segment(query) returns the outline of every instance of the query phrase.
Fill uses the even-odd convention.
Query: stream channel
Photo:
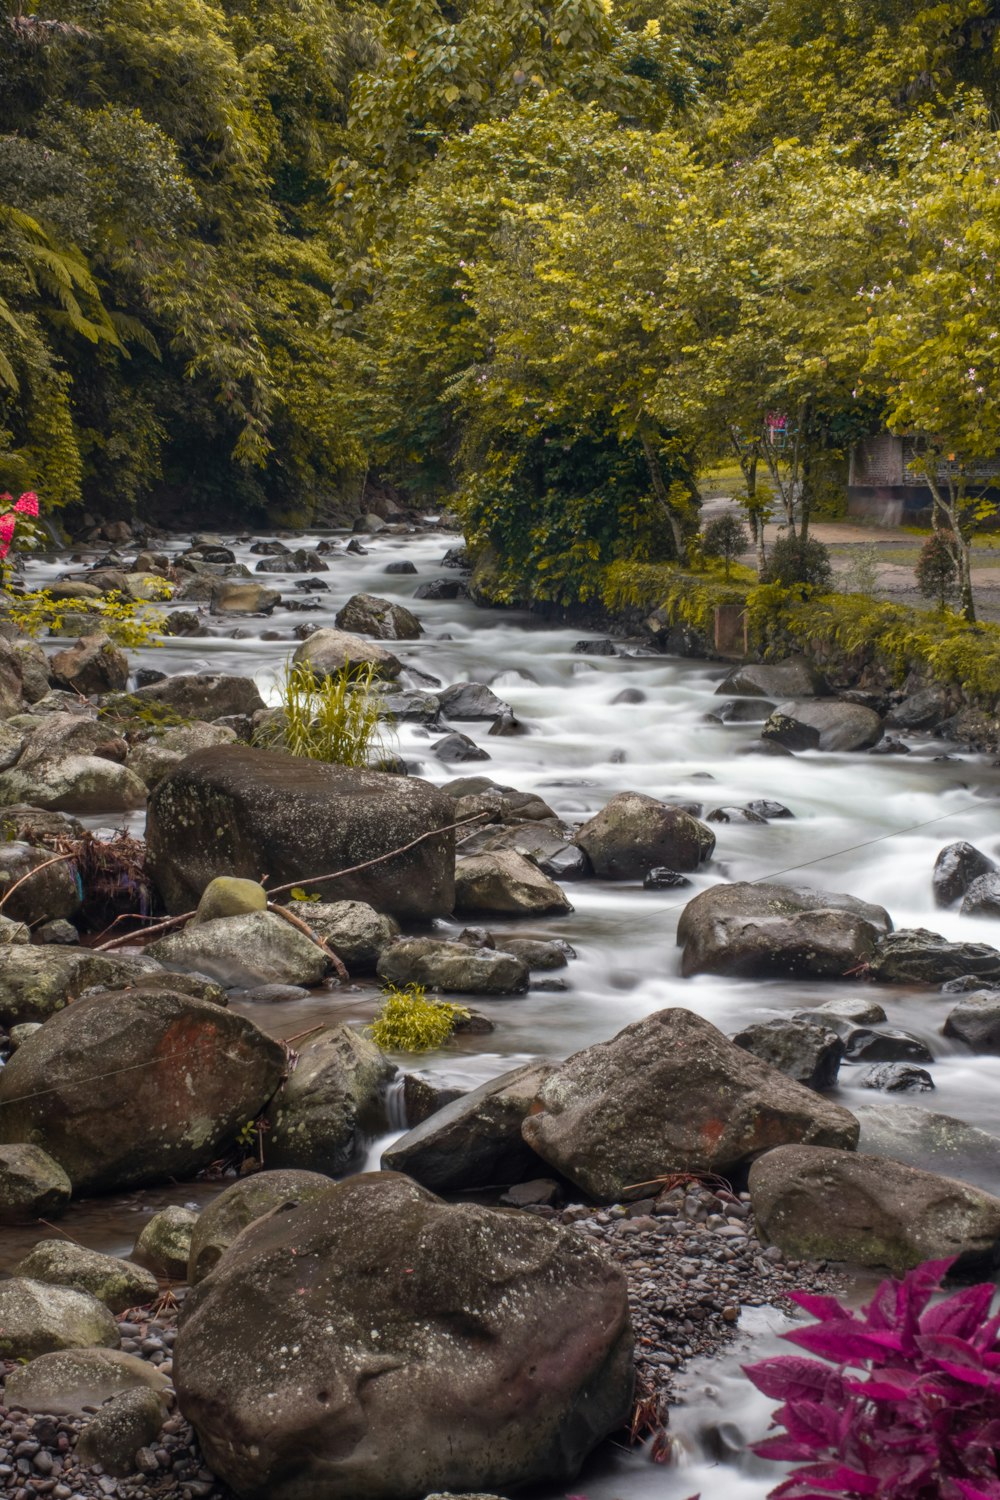
[[[1000,1057],[975,1056],[940,1034],[949,997],[846,980],[838,983],[681,979],[674,931],[685,900],[721,880],[769,879],[848,893],[886,906],[896,924],[1000,946],[1000,922],[936,909],[930,885],[934,859],[944,844],[966,838],[994,857],[1000,852],[1000,769],[926,736],[909,736],[910,755],[807,753],[795,757],[747,755],[760,725],[710,722],[726,664],[665,657],[622,641],[614,658],[573,654],[583,631],[542,622],[525,613],[479,609],[469,601],[413,601],[416,585],[447,574],[440,559],[457,538],[432,531],[365,538],[366,557],[338,550],[327,559],[329,592],[303,595],[290,574],[263,578],[290,599],[318,598],[320,610],[304,615],[279,606],[269,618],[210,619],[211,638],[172,638],[130,654],[133,662],[168,672],[252,673],[267,700],[275,701],[275,677],[295,646],[294,627],[328,625],[350,595],[367,591],[412,607],[426,631],[422,639],[389,643],[403,663],[448,685],[463,680],[484,681],[511,706],[527,733],[487,738],[486,724],[456,724],[489,751],[490,761],[445,765],[430,748],[440,734],[409,723],[396,726],[394,747],[414,773],[436,783],[478,773],[541,797],[566,821],[585,821],[622,789],[714,808],[766,797],[784,803],[795,817],[765,824],[715,824],[716,854],[684,891],[645,891],[638,883],[572,882],[565,887],[576,911],[561,918],[517,924],[520,930],[567,939],[579,955],[564,971],[568,989],[475,1003],[497,1026],[490,1036],[463,1036],[448,1050],[398,1062],[468,1088],[538,1055],[559,1060],[662,1007],[685,1005],[727,1032],[837,996],[858,994],[883,1004],[891,1024],[922,1038],[932,1050],[935,1092],[897,1097],[859,1087],[864,1065],[844,1064],[834,1099],[848,1107],[889,1111],[931,1109],[1000,1134]],[[779,1349],[774,1339],[788,1321],[774,1309],[747,1309],[729,1352],[688,1370],[671,1424],[682,1462],[664,1468],[605,1446],[572,1488],[594,1500],[760,1500],[781,1475],[781,1467],[738,1456],[719,1463],[718,1424],[734,1449],[765,1434],[770,1404],[739,1375],[739,1363]],[[62,1222],[67,1232],[94,1248],[126,1255],[147,1215],[169,1202],[205,1203],[220,1185],[195,1183],[77,1204]],[[368,1022],[378,1002],[375,984],[351,982],[278,1007],[242,1006],[255,1022],[278,1037],[293,1036],[318,1023]],[[924,1164],[1000,1192],[995,1163],[973,1153],[948,1165],[928,1159]],[[27,562],[26,584],[37,588],[67,570],[66,557],[52,555]],[[0,1265],[11,1265],[37,1238],[37,1232],[6,1232]],[[239,560],[255,568],[248,541],[226,539]],[[641,703],[612,703],[625,686],[643,691]],[[375,1168],[389,1136],[371,1143],[366,1165]],[[417,574],[386,574],[387,563],[414,562]],[[121,826],[118,817],[84,819],[93,827]],[[296,538],[296,545],[315,546],[320,534]],[[463,924],[440,922],[442,936]],[[183,551],[184,539],[157,549]],[[142,833],[142,813],[130,821]]]

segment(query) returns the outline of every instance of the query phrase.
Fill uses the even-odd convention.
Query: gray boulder
[[[887,1022],[887,1015],[883,1007],[876,1001],[847,996],[839,996],[803,1011],[794,1012],[793,1019],[808,1021],[827,1028],[837,1030],[846,1023],[861,1026],[878,1025]]]
[[[0,843],[0,897],[6,896],[2,914],[13,921],[39,923],[44,920],[73,917],[81,903],[81,897],[74,871],[68,862],[53,864],[53,850],[18,841]],[[16,892],[11,889],[21,881]]]
[[[170,1205],[152,1216],[143,1227],[133,1247],[132,1255],[137,1264],[145,1267],[157,1275],[173,1280],[184,1280],[187,1272],[193,1232],[198,1220],[198,1212],[179,1205]]]
[[[880,983],[900,983],[938,985],[967,976],[974,976],[989,983],[1000,983],[1000,951],[985,944],[964,942],[950,942],[939,935],[925,929],[902,929],[881,937],[869,961],[871,978]]]
[[[45,1217],[55,1217],[64,1211],[70,1200],[72,1189],[70,1180],[59,1164],[37,1145],[13,1143],[0,1146],[0,1224],[15,1224]]]
[[[784,699],[814,696],[823,690],[822,678],[804,657],[791,657],[779,662],[760,664],[746,664],[733,668],[715,690],[717,695]]]
[[[1000,1178],[1000,1138],[948,1115],[934,1112],[920,1106],[896,1101],[889,1110],[882,1104],[856,1103],[853,1110],[861,1126],[859,1153],[886,1157],[962,1180],[992,1192]]]
[[[159,1436],[166,1415],[164,1406],[158,1395],[147,1387],[139,1386],[115,1395],[90,1419],[77,1442],[74,1454],[77,1462],[84,1465],[100,1465],[106,1474],[114,1476],[131,1475],[136,1469],[135,1457],[138,1450],[154,1444]]]
[[[933,728],[944,721],[952,711],[952,706],[944,689],[931,687],[912,693],[890,711],[885,721],[888,727],[906,730],[925,730]]]
[[[749,977],[840,977],[871,958],[880,935],[891,931],[892,921],[884,909],[844,894],[762,883],[738,883],[711,887],[690,901],[681,914],[676,939],[683,948],[682,973],[686,976],[706,972]]]
[[[551,1064],[536,1061],[510,1071],[465,1094],[440,1109],[405,1134],[382,1154],[382,1170],[402,1172],[432,1190],[443,1192],[518,1182],[539,1172],[540,1160],[523,1140],[521,1128],[547,1078],[555,1071]]]
[[[136,690],[133,697],[141,703],[148,702],[164,704],[174,709],[183,718],[207,721],[238,715],[251,715],[265,707],[264,701],[253,679],[225,674],[200,673],[176,675]]]
[[[570,959],[576,957],[576,953],[567,942],[559,940],[546,940],[525,936],[513,936],[495,931],[491,936],[495,946],[523,960],[531,971],[549,971],[565,967]]]
[[[651,867],[663,866],[682,872],[691,871],[710,858],[715,846],[715,834],[704,824],[680,809],[639,793],[623,792],[612,798],[602,810],[580,828],[574,841],[585,852],[596,875],[603,878],[640,880]]]
[[[885,1158],[811,1146],[786,1146],[773,1150],[752,1165],[749,1181],[752,1204],[760,1237],[796,1259],[852,1261],[867,1266],[885,1266],[898,1276],[924,1261],[958,1256],[964,1271],[993,1271],[1000,1234],[1000,1200],[967,1184]]]
[[[465,721],[500,721],[513,714],[510,706],[483,684],[476,682],[455,683],[435,694],[441,710],[447,719]]]
[[[465,1491],[563,1482],[576,1474],[587,1452],[625,1420],[632,1404],[632,1342],[624,1274],[571,1231],[522,1215],[442,1202],[409,1180],[394,1174],[366,1174],[332,1187],[324,1196],[251,1225],[189,1297],[175,1348],[174,1371],[180,1409],[193,1422],[210,1469],[247,1500],[418,1500],[435,1490]]]
[[[331,1186],[331,1177],[314,1172],[295,1170],[265,1170],[236,1181],[202,1210],[192,1232],[186,1280],[193,1286],[209,1274],[235,1239],[250,1223],[287,1205],[310,1201]]]
[[[963,916],[985,916],[994,918],[1000,915],[1000,872],[996,872],[979,875],[969,886],[961,903],[960,911]]]
[[[945,1035],[959,1039],[977,1053],[1000,1054],[1000,990],[973,992],[963,997],[947,1016],[943,1029]]]
[[[393,918],[360,901],[321,902],[289,901],[289,910],[310,926],[341,958],[352,973],[373,972],[381,952],[399,937],[399,925]]]
[[[593,1197],[606,1202],[619,1200],[628,1188],[678,1172],[731,1174],[774,1145],[794,1141],[854,1148],[860,1128],[852,1115],[728,1041],[714,1026],[687,1010],[667,1008],[629,1026],[612,1039],[575,1054],[541,1087],[539,1109],[524,1119],[523,1138],[542,1157]]]
[[[940,851],[935,862],[932,879],[933,892],[936,905],[943,907],[952,906],[965,895],[969,888],[978,877],[996,872],[997,867],[994,862],[973,845],[963,840],[948,845]]]
[[[264,1154],[267,1167],[300,1169],[335,1176],[356,1168],[367,1136],[385,1128],[384,1089],[397,1070],[374,1043],[350,1025],[341,1025],[319,1034],[303,1047],[295,1067],[268,1107],[268,1130],[265,1136]]]
[[[210,595],[211,613],[215,615],[269,615],[281,601],[280,591],[253,581],[226,580],[213,583]]]
[[[86,696],[125,689],[128,681],[129,665],[126,653],[115,646],[107,635],[101,633],[82,637],[72,647],[57,652],[49,659],[50,677],[54,685]]]
[[[784,711],[775,711],[766,720],[761,730],[761,746],[776,747],[788,753],[818,749],[820,741],[820,732],[816,727],[804,723]]]
[[[308,663],[316,676],[336,676],[346,667],[351,668],[372,666],[375,676],[390,679],[398,677],[402,665],[398,658],[375,642],[363,640],[360,636],[346,631],[323,628],[314,632],[293,653],[293,663]]]
[[[25,1022],[42,1022],[90,988],[130,982],[137,973],[135,965],[123,956],[96,953],[88,949],[59,945],[36,946],[17,943],[0,947],[0,1025],[8,1028]],[[160,968],[151,958],[143,958],[143,966],[152,969]]]
[[[128,765],[150,788],[181,764],[188,755],[211,746],[236,742],[237,736],[232,728],[220,723],[193,722],[185,725],[175,725],[150,738],[137,741],[129,751]]]
[[[6,1406],[29,1412],[76,1415],[88,1408],[97,1407],[121,1391],[143,1387],[158,1393],[165,1393],[170,1384],[169,1378],[148,1361],[114,1348],[89,1347],[44,1354],[10,1370],[5,1380],[4,1397]]]
[[[114,1313],[120,1314],[129,1308],[149,1304],[157,1298],[159,1289],[156,1278],[151,1272],[132,1262],[88,1249],[69,1240],[41,1240],[14,1269],[14,1275],[46,1283],[74,1288],[95,1297]]]
[[[935,1086],[932,1077],[926,1069],[907,1062],[883,1062],[875,1065],[867,1070],[858,1081],[862,1087],[892,1093],[931,1091]]]
[[[402,940],[383,951],[378,960],[377,971],[379,978],[402,987],[410,983],[422,984],[433,990],[478,995],[503,995],[524,993],[528,986],[529,972],[526,964],[511,953],[484,947],[476,948],[467,944],[428,938],[411,938]]]
[[[844,1045],[839,1036],[828,1028],[795,1019],[777,1019],[748,1025],[732,1037],[734,1044],[753,1054],[806,1087],[821,1091],[835,1087],[844,1053]]]
[[[69,755],[64,758],[41,761],[26,767],[21,763],[0,775],[0,801],[30,803],[41,808],[86,814],[130,811],[142,806],[146,802],[147,788],[135,773],[124,765],[92,755]]]
[[[380,597],[368,594],[359,594],[351,597],[336,615],[336,625],[342,631],[351,632],[381,640],[417,639],[423,632],[421,625],[413,613],[401,605]]]
[[[281,983],[311,985],[318,984],[327,972],[329,961],[318,945],[277,914],[269,911],[251,911],[240,915],[190,923],[179,933],[169,934],[149,946],[148,952],[167,968],[209,976],[228,987]]]
[[[0,1283],[0,1359],[27,1360],[55,1351],[99,1346],[118,1348],[120,1341],[117,1323],[105,1304],[84,1292],[20,1277],[13,1277]]]
[[[525,915],[565,914],[574,910],[561,888],[526,857],[513,849],[479,854],[459,860],[456,867],[455,912],[460,915],[496,914]]]
[[[783,716],[818,733],[817,748],[829,752],[849,752],[873,747],[882,738],[883,722],[879,714],[869,707],[837,699],[818,699],[806,702],[792,701],[778,705],[775,716]]]

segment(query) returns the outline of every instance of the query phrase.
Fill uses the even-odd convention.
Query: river
[[[719,880],[781,880],[855,895],[887,906],[897,927],[919,926],[1000,946],[1000,922],[938,910],[931,894],[931,870],[941,846],[965,838],[995,857],[1000,851],[1000,772],[982,757],[956,755],[952,746],[914,735],[909,756],[807,753],[791,758],[747,755],[760,726],[710,722],[725,664],[664,657],[626,644],[615,658],[574,654],[582,631],[545,624],[524,613],[477,609],[470,601],[412,601],[417,584],[447,574],[439,560],[456,538],[426,532],[365,538],[366,557],[338,551],[329,558],[328,593],[303,595],[288,574],[265,577],[288,598],[315,597],[322,607],[306,616],[279,606],[270,618],[213,619],[213,637],[171,639],[133,653],[134,662],[170,673],[205,671],[253,674],[266,698],[274,698],[275,676],[293,648],[296,625],[325,626],[350,595],[368,591],[409,605],[424,625],[423,638],[391,645],[406,667],[448,683],[484,681],[512,707],[526,734],[487,738],[485,724],[457,725],[489,751],[492,760],[459,765],[439,762],[430,746],[440,735],[407,723],[398,727],[396,747],[414,773],[436,783],[479,773],[523,791],[537,791],[561,818],[583,821],[623,789],[714,808],[766,797],[785,803],[794,817],[764,824],[715,824],[716,854],[685,891],[646,892],[637,885],[592,881],[567,884],[574,913],[521,927],[568,939],[578,956],[562,974],[568,988],[475,1004],[497,1024],[493,1033],[419,1060],[421,1070],[469,1087],[537,1055],[560,1059],[663,1006],[686,1005],[726,1031],[846,993],[880,1000],[891,1023],[925,1040],[934,1055],[935,1092],[897,1097],[860,1088],[861,1066],[844,1065],[835,1098],[847,1107],[930,1108],[991,1131],[997,1126],[1000,1057],[975,1057],[940,1034],[948,997],[862,983],[754,982],[705,977],[682,981],[674,935],[684,901]],[[684,1500],[699,1489],[703,1500],[760,1500],[775,1479],[776,1465],[716,1463],[703,1431],[721,1419],[740,1432],[763,1435],[768,1404],[739,1377],[734,1356],[689,1374],[690,1405],[679,1408],[671,1424],[688,1459],[679,1467],[657,1468],[633,1456],[601,1455],[575,1488],[592,1500]],[[164,1202],[199,1201],[214,1189],[194,1185],[73,1208],[63,1225],[94,1248],[127,1253],[145,1214]],[[377,1000],[372,985],[361,983],[277,1008],[247,1007],[253,1019],[276,1035],[291,1036],[320,1020],[367,1021]],[[755,1355],[773,1344],[782,1316],[758,1310],[743,1319]],[[26,582],[36,587],[66,569],[65,558],[30,559]],[[645,694],[636,705],[612,702],[626,685]],[[241,561],[256,564],[248,544],[226,540]],[[414,562],[417,574],[386,574],[387,563]],[[375,1166],[389,1136],[372,1144],[368,1164]]]

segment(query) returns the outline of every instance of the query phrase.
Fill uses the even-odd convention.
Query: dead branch
[[[74,854],[60,854],[34,867],[16,881],[0,900],[0,911],[4,907],[9,899],[18,889],[35,875],[54,864],[71,860],[75,857]]]
[[[327,943],[302,920],[277,903],[267,902],[267,909],[283,918],[317,945],[320,949],[331,961],[339,977],[343,981],[349,980],[349,974],[343,962]]]
[[[408,851],[429,838],[463,827],[490,817],[491,813],[481,812],[461,821],[426,832],[403,846],[348,868],[317,876],[300,878],[286,884],[272,888],[268,893],[272,896],[283,893],[299,886],[314,885],[358,873],[395,857]]]

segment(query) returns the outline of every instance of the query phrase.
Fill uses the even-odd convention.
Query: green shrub
[[[448,1002],[427,1000],[424,985],[412,983],[401,989],[391,984],[386,986],[383,1001],[372,1023],[365,1031],[383,1051],[424,1052],[440,1046],[452,1035],[457,1019],[470,1017],[468,1008]]]
[[[704,528],[701,540],[702,551],[707,557],[721,559],[724,565],[725,579],[729,582],[732,566],[750,546],[750,537],[736,515],[730,512],[717,517]]]
[[[54,598],[49,590],[41,589],[12,595],[7,606],[9,617],[21,633],[34,638],[45,632],[55,635],[62,634],[65,622],[75,616],[93,622],[92,631],[105,633],[116,645],[129,648],[160,644],[158,637],[164,618],[162,612],[141,601],[135,601],[115,590],[99,598]],[[169,592],[169,586],[164,579],[164,598]]]
[[[776,583],[788,588],[797,584],[824,587],[828,586],[832,577],[832,569],[828,550],[823,543],[808,538],[803,541],[798,535],[786,534],[779,537],[773,544],[761,579],[762,583]]]
[[[382,700],[375,686],[375,668],[370,664],[360,668],[347,665],[332,676],[317,675],[308,662],[288,663],[281,678],[281,714],[259,731],[254,742],[270,748],[282,748],[297,756],[354,767],[368,766],[373,754],[385,752],[382,718]]]

